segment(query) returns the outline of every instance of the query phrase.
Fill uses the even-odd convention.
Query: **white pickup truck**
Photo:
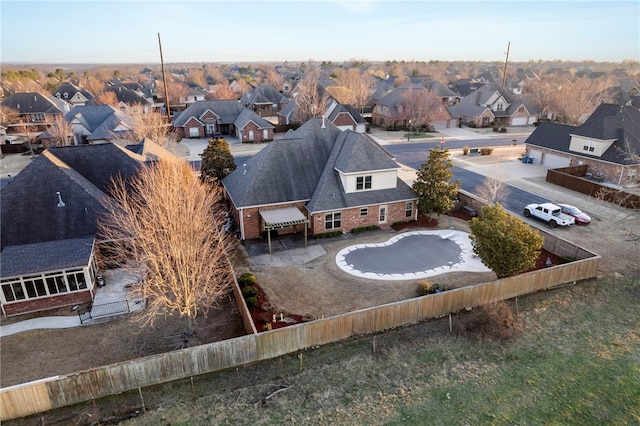
[[[534,217],[548,223],[550,227],[554,228],[559,225],[562,226],[569,226],[575,223],[575,219],[572,217],[562,212],[560,207],[551,203],[545,203],[541,204],[530,204],[525,207],[523,213],[525,217]]]

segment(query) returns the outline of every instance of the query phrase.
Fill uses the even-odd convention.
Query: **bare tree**
[[[272,86],[278,90],[281,90],[284,83],[284,76],[276,71],[273,67],[268,67],[266,71],[265,79],[267,83],[268,83]]]
[[[73,129],[71,123],[65,119],[64,115],[57,115],[53,118],[46,118],[49,125],[47,130],[51,137],[51,142],[52,146],[62,146],[73,145]]]
[[[553,102],[554,106],[558,109],[558,113],[564,122],[575,125],[581,124],[584,118],[589,116],[604,100],[604,86],[602,81],[595,81],[591,79],[581,78],[572,82],[568,81],[563,85],[559,89],[555,94]]]
[[[427,89],[422,87],[409,86],[402,95],[403,116],[406,120],[410,120],[412,129],[423,126],[428,128],[441,112],[444,107],[440,99]]]
[[[19,112],[12,108],[5,106],[0,106],[0,124],[3,126],[7,126],[13,124],[19,123],[19,119],[20,115]]]
[[[131,134],[124,137],[128,139],[132,138],[136,141],[140,141],[144,139],[150,140],[161,146],[167,148],[171,147],[173,141],[167,137],[169,131],[169,127],[164,116],[159,113],[154,111],[146,112],[142,106],[138,105],[134,105],[127,108],[123,113],[125,116],[125,123],[131,130]]]
[[[480,185],[475,188],[475,194],[489,205],[494,205],[497,203],[504,204],[505,199],[509,196],[510,190],[502,177],[498,178],[489,177],[487,176]]]
[[[328,95],[319,83],[319,72],[312,72],[306,75],[304,80],[300,81],[296,89],[296,94],[294,99],[296,103],[296,120],[303,123],[314,117],[318,117],[323,115],[325,111],[328,99]]]
[[[215,100],[231,100],[238,99],[238,94],[233,90],[231,88],[227,83],[226,85],[226,79],[225,82],[221,84],[216,87],[215,91],[213,91],[212,96]]]
[[[337,81],[343,86],[351,90],[353,95],[353,99],[350,104],[362,112],[367,103],[370,96],[373,85],[373,80],[370,75],[364,74],[357,68],[350,68],[347,72],[343,72],[338,75]]]
[[[180,101],[188,96],[189,90],[187,86],[183,83],[179,82],[175,82],[169,81],[167,84],[167,89],[169,100],[170,105],[176,105],[180,104]],[[164,84],[159,82],[158,87],[159,93],[164,93]]]
[[[142,311],[143,325],[153,325],[156,319],[165,315],[177,315],[186,320],[186,336],[193,336],[193,323],[200,313],[206,314],[208,309],[219,306],[223,297],[228,294],[233,277],[228,256],[234,249],[233,235],[222,230],[227,212],[221,208],[223,196],[221,187],[208,186],[200,182],[187,162],[177,160],[162,160],[152,166],[144,166],[136,177],[132,178],[128,183],[121,179],[114,180],[106,206],[109,211],[99,221],[99,229],[104,241],[109,243],[110,260],[125,267],[143,268],[143,278],[140,284],[131,288],[132,295],[146,301],[146,308]]]
[[[100,105],[108,105],[116,107],[120,104],[116,95],[113,91],[101,91],[93,100],[94,103]]]

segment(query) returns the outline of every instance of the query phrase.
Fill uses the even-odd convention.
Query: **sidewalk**
[[[137,300],[131,300],[127,290],[129,285],[139,282],[139,276],[126,270],[119,269],[106,271],[104,275],[106,284],[104,287],[96,287],[92,311],[94,312],[93,308],[103,306],[107,304],[128,301],[129,311],[132,312],[144,308],[144,302]],[[61,329],[101,323],[107,320],[121,317],[124,313],[120,313],[109,316],[103,316],[86,320],[82,324],[77,313],[68,315],[41,317],[33,318],[1,326],[0,327],[0,337],[3,337],[26,331],[40,329]]]

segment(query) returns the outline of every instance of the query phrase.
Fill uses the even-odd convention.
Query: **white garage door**
[[[550,153],[545,153],[543,160],[543,165],[550,169],[569,167],[570,160],[568,157]]]
[[[530,150],[529,151],[529,157],[533,158],[535,164],[540,164],[540,160],[542,156],[542,151],[532,149]]]
[[[197,127],[192,127],[190,128],[189,129],[189,133],[190,137],[199,137],[199,128]]]
[[[512,120],[512,125],[515,126],[522,126],[527,125],[528,117],[514,117]]]

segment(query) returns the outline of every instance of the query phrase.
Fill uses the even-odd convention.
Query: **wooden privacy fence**
[[[352,312],[332,317],[261,333],[253,333],[246,336],[105,366],[68,375],[55,377],[0,389],[0,420],[16,418],[131,390],[273,358],[315,346],[338,341],[357,335],[377,332],[411,324],[450,313],[527,294],[565,283],[591,278],[597,275],[600,257],[583,249],[564,247],[572,244],[548,234],[549,243],[554,247],[578,254],[577,261],[490,282]]]

